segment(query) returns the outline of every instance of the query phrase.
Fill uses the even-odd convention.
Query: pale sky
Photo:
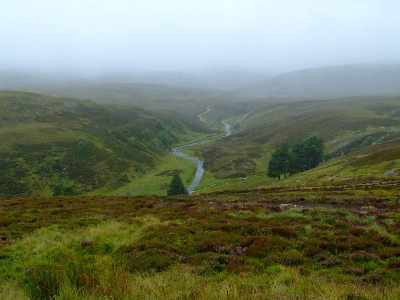
[[[87,72],[157,70],[171,71],[197,69],[217,66],[262,71],[289,71],[303,68],[352,63],[400,63],[400,0],[281,0],[277,1],[259,0],[202,0],[141,0],[121,1],[97,0],[37,1],[0,0],[0,70],[12,69],[50,71],[82,71]]]

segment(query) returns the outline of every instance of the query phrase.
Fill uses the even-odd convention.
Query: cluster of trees
[[[287,174],[293,174],[311,169],[317,167],[324,159],[324,141],[314,136],[304,141],[294,144],[291,150],[287,143],[286,143],[274,152],[269,163],[267,175],[270,177],[279,179],[283,173],[285,179]]]
[[[172,140],[172,139],[166,130],[164,130],[159,132],[158,137],[160,141],[160,146],[164,148],[165,150],[169,151],[173,141]]]
[[[361,145],[360,148],[361,149],[365,147],[369,146],[373,144],[375,140],[374,139],[372,136],[367,136]]]
[[[134,149],[137,143],[147,143],[149,149],[153,152],[159,153],[161,151],[169,151],[173,142],[173,138],[171,136],[169,131],[161,120],[156,120],[155,125],[156,130],[157,129],[158,133],[157,138],[154,138],[151,133],[147,128],[142,132],[138,138],[131,136],[128,139],[127,144]]]

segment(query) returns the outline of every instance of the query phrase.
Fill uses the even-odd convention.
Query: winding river
[[[200,160],[194,157],[191,157],[181,152],[179,149],[186,147],[191,146],[198,144],[203,143],[210,141],[212,141],[212,139],[207,139],[209,140],[205,140],[198,142],[189,144],[177,147],[173,149],[173,154],[179,157],[181,157],[192,161],[196,163],[197,165],[197,171],[195,177],[192,182],[187,189],[188,193],[191,194],[194,188],[198,186],[200,181],[204,174],[203,161]],[[230,125],[222,121],[221,123],[225,126],[226,134],[218,138],[223,138],[228,136],[231,135]]]

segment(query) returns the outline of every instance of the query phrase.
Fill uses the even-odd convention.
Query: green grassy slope
[[[74,187],[81,192],[116,189],[133,181],[139,180],[138,176],[158,167],[166,153],[159,139],[160,131],[165,130],[175,145],[203,139],[218,132],[198,120],[170,112],[161,114],[148,111],[139,107],[123,107],[99,105],[91,101],[83,101],[66,98],[55,98],[31,93],[2,91],[0,95],[0,170],[0,195],[12,195],[51,194],[53,185],[63,183]],[[157,119],[165,125],[161,129],[156,126]],[[127,143],[130,137],[134,140],[133,146]],[[193,166],[187,166],[185,171],[191,170]],[[148,147],[151,143],[156,145],[152,148]],[[144,130],[149,131],[145,137]]]

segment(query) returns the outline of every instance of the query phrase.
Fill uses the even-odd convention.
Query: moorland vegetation
[[[137,197],[107,197],[95,196],[1,198],[0,215],[0,297],[7,300],[16,299],[263,299],[267,298],[288,299],[398,299],[400,282],[399,268],[400,262],[399,197],[366,197],[354,196],[354,190],[346,190],[339,187],[307,196],[308,190],[298,191],[240,191],[180,197],[141,196]],[[400,193],[397,184],[393,193]]]

